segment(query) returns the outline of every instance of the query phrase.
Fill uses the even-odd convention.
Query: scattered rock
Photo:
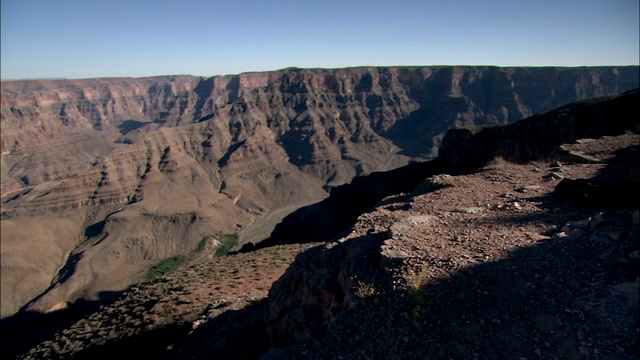
[[[453,186],[450,175],[446,174],[439,174],[441,175],[436,175],[428,178],[423,181],[411,194],[415,196],[435,191],[442,188]]]
[[[402,250],[396,249],[392,249],[387,247],[383,247],[380,254],[381,258],[380,262],[381,266],[387,266],[393,263],[398,263],[399,260],[403,260],[411,257],[412,256]]]
[[[566,146],[561,145],[552,152],[551,156],[560,158],[565,161],[569,162],[582,163],[598,163],[601,161],[596,158],[582,153],[569,150]]]
[[[544,176],[543,175],[543,179],[548,179],[546,180],[552,179],[556,179],[560,180],[564,179],[564,176],[558,172],[553,172],[553,171],[548,174]]]
[[[481,207],[459,207],[461,208],[456,208],[450,211],[456,213],[472,214],[476,214],[482,212],[484,209]]]
[[[427,223],[434,220],[434,216],[426,215],[413,215],[396,222],[389,227],[388,234],[389,238],[398,238],[405,233],[411,229],[414,225],[418,224]]]
[[[522,205],[517,201],[514,201],[506,203],[497,205],[496,208],[496,209],[501,210],[509,210],[516,211],[522,209]]]
[[[524,185],[526,186],[522,186],[515,189],[515,191],[523,193],[525,193],[538,190],[540,189],[540,186],[538,185]]]
[[[558,232],[560,233],[557,233],[552,237],[556,239],[560,239],[567,238],[569,235],[567,233],[563,232]]]
[[[390,226],[389,231],[389,237],[394,238],[398,238],[411,229],[411,224],[408,223],[404,221],[399,221],[401,222],[397,222]]]
[[[410,216],[406,218],[406,222],[413,224],[419,224],[426,223],[430,222],[434,220],[434,217],[430,215],[413,215],[415,216]]]

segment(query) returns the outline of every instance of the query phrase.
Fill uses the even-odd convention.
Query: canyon
[[[473,66],[443,66],[439,67],[369,67],[342,69],[293,69],[206,78],[183,75],[141,78],[3,81],[1,99],[1,222],[2,318],[20,311],[53,312],[81,300],[94,301],[144,280],[149,267],[175,255],[196,259],[199,245],[216,246],[221,234],[238,234],[240,241],[235,250],[257,246],[290,214],[338,194],[345,185],[372,173],[381,173],[436,158],[445,133],[451,128],[481,125],[504,125],[585,98],[617,94],[639,86],[639,67],[507,68]],[[460,158],[469,158],[470,154],[456,154]],[[527,135],[527,128],[515,131]]]
[[[21,359],[64,358],[83,359],[127,357],[140,352],[158,359],[354,359],[497,358],[636,359],[639,353],[637,319],[640,312],[639,213],[634,194],[639,180],[640,127],[637,107],[640,91],[636,89],[616,95],[582,100],[506,125],[459,127],[447,131],[435,160],[414,163],[391,170],[354,178],[353,182],[333,188],[328,198],[287,215],[268,240],[224,257],[206,255],[164,276],[134,285],[124,291],[104,294],[109,300],[45,314],[27,311],[2,320],[3,356]],[[218,249],[221,245],[209,244],[199,254]]]

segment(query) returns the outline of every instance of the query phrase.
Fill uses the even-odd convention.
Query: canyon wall
[[[582,98],[615,94],[638,87],[639,67],[509,68],[460,66],[456,67],[418,67],[326,69],[293,69],[206,78],[187,76],[2,82],[1,106],[2,278],[2,317],[22,309],[47,311],[61,307],[77,299],[96,299],[105,290],[117,291],[142,278],[145,270],[157,261],[176,255],[192,256],[200,241],[218,233],[239,233],[244,244],[265,239],[276,224],[295,209],[326,198],[330,189],[350,182],[355,176],[393,169],[413,161],[435,158],[443,135],[452,126],[506,124]]]
[[[484,249],[473,248],[474,253],[482,253],[486,247],[499,247],[522,235],[524,227],[544,223],[542,214],[548,211],[550,218],[557,222],[560,205],[575,218],[576,210],[587,213],[620,214],[630,232],[606,243],[617,246],[638,249],[637,220],[633,231],[630,213],[638,213],[638,201],[631,195],[639,187],[640,91],[637,89],[615,96],[592,98],[574,103],[508,125],[449,129],[440,146],[438,159],[356,179],[305,211],[293,212],[274,232],[273,244],[304,241],[326,241],[326,245],[314,247],[299,255],[283,275],[271,286],[265,312],[265,327],[275,353],[302,347],[309,358],[313,348],[326,349],[339,340],[360,333],[361,340],[338,341],[340,344],[366,342],[376,347],[380,340],[362,336],[364,328],[380,334],[380,328],[394,327],[404,356],[413,348],[405,344],[409,335],[397,328],[405,318],[410,324],[408,334],[431,333],[435,327],[451,326],[453,333],[460,333],[461,324],[450,325],[454,318],[452,308],[459,305],[464,309],[461,323],[474,324],[466,316],[474,312],[469,310],[483,294],[495,290],[499,283],[513,289],[516,282],[480,282],[476,265],[458,267],[450,264],[464,257],[441,254],[460,248],[473,249],[469,244],[475,236],[459,231],[464,222],[479,230],[475,238]],[[555,264],[566,260],[574,270],[593,263],[595,258],[605,261],[604,268],[613,272],[625,272],[615,268],[625,262],[604,257],[602,247],[587,244],[595,236],[576,231],[571,236],[553,237],[563,244],[574,240],[581,250],[553,251],[547,247],[539,252],[545,256],[557,256]],[[537,174],[527,180],[553,184],[554,195],[516,195],[495,190],[504,184],[512,192],[518,180],[501,176],[514,163],[528,164],[519,166],[517,172]],[[469,285],[454,289],[450,283],[442,287],[459,298],[440,298],[438,292],[422,290],[442,282],[434,274],[441,260],[445,267],[452,266],[452,279],[470,279],[468,284],[481,284],[466,296],[459,295]],[[557,170],[561,166],[587,167],[587,164],[599,169],[594,177],[582,178],[576,172],[561,172],[568,177],[559,182],[545,173],[543,163]],[[635,281],[634,299],[628,302],[637,316],[637,259],[626,278]],[[522,296],[527,299],[540,295],[555,305],[560,297],[531,286],[531,294]],[[529,250],[555,243],[544,231],[536,243],[519,248]],[[518,206],[508,211],[503,203],[494,207],[488,204],[491,198],[509,198]],[[521,258],[496,273],[516,273],[528,262]],[[532,308],[549,313],[539,307],[523,307],[514,313],[519,320],[516,328],[528,327],[521,322]],[[496,307],[502,313],[514,296],[490,297],[487,303],[504,302]],[[391,322],[389,314],[405,300],[415,302]],[[539,216],[524,215],[521,206],[532,200],[538,208]],[[512,254],[480,261],[481,266],[495,266],[513,256]],[[330,226],[350,216],[350,226],[339,235]],[[506,236],[490,232],[493,226],[512,226],[518,229]],[[455,208],[461,196],[465,204],[472,204],[471,196],[477,196],[479,207]],[[464,236],[448,236],[433,229],[439,221],[445,229]],[[475,180],[466,182],[466,187],[454,185],[452,180],[478,175]],[[490,179],[485,189],[478,188],[470,183]],[[415,252],[422,243],[431,246],[431,252]],[[433,315],[441,311],[445,322],[434,322]],[[378,311],[360,317],[369,304]],[[483,221],[472,220],[473,214],[486,213]],[[384,352],[371,354],[388,354],[389,343],[379,347]],[[515,191],[525,193],[541,187],[541,185]],[[586,152],[567,150],[579,144]],[[537,265],[542,263],[539,256],[529,260]],[[424,182],[418,186],[416,174],[421,174]],[[439,203],[452,210],[433,209]],[[565,231],[578,221],[565,222]],[[578,253],[584,257],[583,264],[574,258]],[[385,298],[395,291],[400,291],[392,300]],[[496,213],[512,213],[501,220]],[[420,331],[419,319],[428,318]],[[494,305],[477,306],[480,311]],[[449,193],[432,192],[451,188]],[[416,345],[422,346],[428,342],[421,339]],[[424,355],[398,358],[424,358]],[[527,272],[532,277],[539,277],[535,272]],[[587,286],[577,286],[581,293]]]
[[[539,160],[544,160],[554,157],[559,158],[567,155],[559,152],[558,145],[572,143],[579,139],[595,139],[605,136],[616,136],[628,133],[639,133],[637,104],[640,100],[640,89],[634,89],[615,96],[594,98],[565,105],[552,111],[538,114],[506,126],[478,126],[462,128],[452,128],[446,134],[441,145],[439,159],[450,166],[461,169],[466,168],[473,170],[485,165],[496,158],[502,158],[511,162],[522,163]]]

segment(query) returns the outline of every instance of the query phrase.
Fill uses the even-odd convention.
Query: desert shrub
[[[485,165],[485,168],[493,170],[500,170],[505,168],[511,164],[512,163],[504,158],[504,157],[500,156],[496,156],[490,161]]]
[[[217,234],[215,237],[219,240],[220,244],[216,250],[214,254],[218,257],[226,256],[229,252],[238,242],[238,235],[234,233],[232,234]]]
[[[403,274],[408,290],[413,294],[414,300],[414,306],[412,310],[412,314],[414,318],[419,318],[432,308],[432,299],[428,296],[426,288],[426,282],[428,278],[428,273],[426,269],[414,268],[408,266],[403,269]]]
[[[354,290],[355,295],[362,299],[365,299],[370,298],[376,295],[377,293],[375,288],[373,284],[371,283],[366,283],[359,280],[358,280],[357,284]]]
[[[205,249],[207,244],[211,237],[210,235],[203,237],[199,242],[194,250],[195,253],[200,253]]]
[[[147,272],[147,278],[152,279],[169,274],[182,264],[185,260],[184,256],[177,255],[163,260],[149,268]]]

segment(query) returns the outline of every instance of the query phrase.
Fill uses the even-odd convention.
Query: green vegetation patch
[[[408,266],[403,269],[403,276],[406,282],[408,290],[414,295],[414,306],[412,310],[412,314],[414,319],[420,318],[432,309],[433,305],[433,300],[428,295],[425,286],[429,276],[427,269],[413,268]]]
[[[170,273],[180,266],[186,260],[184,256],[177,255],[163,260],[149,268],[147,272],[147,278],[151,280],[165,275]]]
[[[215,256],[219,257],[226,256],[229,252],[238,242],[238,235],[234,233],[235,234],[217,234],[216,237],[220,242],[220,244],[215,252]]]
[[[200,253],[206,248],[207,244],[213,236],[207,235],[201,239],[194,250],[195,253]]]
[[[373,283],[361,282],[363,281],[358,280],[354,291],[355,295],[362,299],[366,299],[371,298],[377,295],[378,293]]]

